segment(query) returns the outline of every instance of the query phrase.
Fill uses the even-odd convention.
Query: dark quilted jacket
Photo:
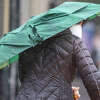
[[[73,100],[72,84],[71,86],[71,84],[74,78],[76,71],[76,69],[78,69],[81,77],[88,92],[91,98],[91,100],[100,100],[100,98],[99,93],[98,93],[96,84],[98,84],[99,89],[100,87],[100,72],[98,72],[94,64],[88,51],[82,41],[70,33],[68,29],[67,31],[60,33],[60,34],[45,41],[40,45],[37,46],[26,51],[22,54],[21,53],[20,63],[21,79],[21,83],[22,81],[21,87],[16,98],[16,100]],[[93,75],[91,73],[92,71]],[[95,77],[95,81],[94,79]]]

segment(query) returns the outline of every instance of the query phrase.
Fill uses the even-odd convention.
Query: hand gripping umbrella
[[[55,8],[51,9],[44,13],[34,17],[30,18],[25,24],[14,30],[10,32],[9,32],[0,39],[0,69],[1,69],[17,60],[18,60],[18,54],[19,54],[29,48],[36,46],[36,45],[41,43],[47,39],[51,37],[52,37],[60,32],[64,31],[65,30],[75,24],[80,22],[81,21],[88,19],[93,18],[98,15],[99,15],[100,11],[100,4],[96,4],[81,2],[66,2],[60,5]]]

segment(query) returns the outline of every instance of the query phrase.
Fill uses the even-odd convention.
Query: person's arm
[[[85,86],[86,87],[91,99],[92,100],[100,100],[100,71],[99,73],[95,65],[94,64],[92,59],[88,50],[84,44],[80,39],[76,39],[73,43],[73,49],[76,65],[76,67],[78,67],[79,72],[83,82]]]

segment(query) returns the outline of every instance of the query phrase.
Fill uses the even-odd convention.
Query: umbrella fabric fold
[[[18,59],[18,54],[19,54],[29,48],[36,46],[38,44],[40,44],[47,39],[51,37],[52,37],[60,32],[64,31],[65,30],[73,25],[89,18],[93,18],[93,16],[97,16],[100,11],[100,4],[96,4],[81,2],[66,2],[60,5],[55,8],[51,9],[46,12],[34,17],[30,18],[25,24],[14,30],[10,32],[9,32],[0,39],[0,69],[3,68],[9,64],[10,64],[16,60]],[[16,59],[13,58],[15,57]]]

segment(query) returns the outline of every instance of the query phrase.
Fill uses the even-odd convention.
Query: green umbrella
[[[40,44],[47,39],[51,37],[52,37],[60,32],[64,31],[65,30],[75,24],[83,20],[85,20],[89,18],[93,18],[99,14],[100,12],[100,4],[96,4],[81,2],[66,2],[60,5],[55,8],[51,9],[44,13],[37,16],[33,17],[26,22],[25,24],[14,30],[10,32],[9,32],[0,39],[0,69],[3,68],[9,64],[13,63],[14,61],[18,60],[18,54],[24,51],[29,48],[36,46],[38,44]]]

